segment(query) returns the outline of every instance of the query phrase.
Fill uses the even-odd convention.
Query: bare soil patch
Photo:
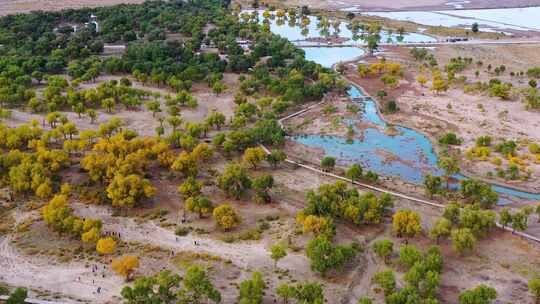
[[[56,11],[64,9],[73,9],[87,7],[93,7],[108,6],[126,3],[141,3],[145,0],[0,0],[0,16],[5,15],[21,13],[28,13],[32,11]]]

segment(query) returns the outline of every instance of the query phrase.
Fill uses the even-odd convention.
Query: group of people
[[[115,237],[119,239],[121,238],[121,234],[119,232],[109,231],[105,231],[104,234],[106,236],[110,236]]]

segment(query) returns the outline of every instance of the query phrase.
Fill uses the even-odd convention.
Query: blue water
[[[426,11],[406,11],[384,12],[365,12],[366,15],[378,16],[396,20],[409,21],[425,25],[436,26],[455,27],[470,28],[473,23],[479,23],[481,31],[500,31],[505,29],[509,29],[525,31],[532,30],[540,30],[540,7],[528,7],[524,8],[479,9],[469,10],[462,10]]]
[[[286,38],[292,41],[305,40],[309,38],[320,38],[328,35],[335,36],[348,39],[343,43],[348,44],[355,44],[362,45],[366,43],[360,39],[353,39],[354,34],[348,27],[348,23],[343,21],[339,24],[338,31],[331,25],[327,33],[325,33],[318,27],[319,21],[316,16],[307,16],[310,20],[310,24],[305,27],[305,29],[298,25],[298,20],[292,23],[290,23],[288,19],[281,20],[281,21],[276,18],[268,20],[270,24],[270,30],[274,33]],[[416,33],[407,33],[398,39],[398,35],[394,33],[390,34],[385,31],[381,31],[381,42],[402,43],[435,42],[435,38],[427,35]],[[259,21],[262,23],[264,19],[262,10],[259,10]],[[246,10],[242,12],[252,13],[254,10]]]
[[[426,174],[440,176],[444,173],[437,167],[437,156],[428,137],[414,130],[399,126],[389,126],[382,118],[378,112],[376,103],[365,95],[358,87],[352,86],[348,91],[348,95],[353,99],[360,97],[362,101],[356,101],[362,109],[357,119],[343,121],[355,129],[355,139],[351,142],[344,138],[336,136],[310,135],[294,136],[294,140],[307,146],[324,149],[326,155],[335,157],[342,164],[360,163],[363,167],[384,176],[395,176],[406,182],[421,184]],[[357,47],[309,47],[303,49],[306,53],[306,58],[327,67],[331,66],[335,63],[352,59],[363,54],[363,50]],[[300,28],[295,25],[288,26],[287,21],[282,25],[278,25],[276,20],[271,20],[271,31],[291,40],[302,40],[307,38],[321,37],[316,25],[317,21],[315,17],[310,17],[312,23],[308,26],[309,32],[302,34]],[[496,185],[492,185],[493,190],[502,195],[498,204],[505,204],[511,202],[508,198],[519,198],[529,200],[540,200],[540,194],[534,194]],[[434,39],[430,37],[418,34],[409,34],[404,41],[423,41],[415,39]],[[346,23],[341,23],[339,36],[351,38],[352,34],[346,27]],[[368,124],[367,128],[360,129],[355,126],[359,123]],[[454,178],[459,181],[468,178],[462,175],[455,175]],[[392,132],[388,132],[389,127],[393,128]],[[452,185],[453,189],[458,185]],[[261,21],[263,16],[259,15]]]
[[[368,97],[363,101],[357,101],[362,110],[357,119],[343,121],[355,128],[355,137],[362,139],[355,139],[351,142],[342,137],[318,135],[304,135],[292,137],[295,141],[310,147],[321,148],[325,151],[325,155],[334,157],[343,164],[359,163],[365,168],[381,175],[398,177],[402,180],[416,184],[422,184],[425,175],[429,174],[439,176],[443,175],[443,171],[437,168],[437,156],[434,151],[432,144],[428,137],[411,129],[399,126],[393,126],[394,132],[390,135],[384,132],[389,126],[379,115],[375,102]],[[503,205],[511,202],[508,198],[512,197],[530,200],[540,200],[540,194],[534,194],[492,184],[492,189],[501,195],[499,204]],[[347,93],[352,99],[365,96],[358,87],[352,86]],[[370,126],[363,131],[353,126],[358,122],[366,123]],[[455,180],[462,180],[468,178],[462,175],[454,175]]]
[[[349,61],[362,56],[366,53],[364,50],[358,47],[343,47],[335,48],[325,47],[327,48],[319,47],[306,47],[301,49],[304,49],[306,59],[316,62],[320,64],[324,67],[330,68],[336,63],[343,61]],[[337,52],[340,56],[335,56]]]

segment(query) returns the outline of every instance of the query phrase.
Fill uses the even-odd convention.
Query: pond
[[[299,41],[304,41],[307,39],[312,39],[330,37],[338,37],[344,39],[344,44],[355,44],[362,45],[366,43],[361,39],[361,32],[355,34],[351,30],[348,22],[339,22],[339,26],[334,26],[332,19],[327,30],[322,30],[319,26],[321,21],[315,16],[306,16],[309,20],[309,24],[303,27],[299,25],[299,18],[295,19],[294,22],[286,18],[280,19],[276,17],[268,19],[271,31],[294,42]],[[381,31],[381,42],[390,43],[407,43],[436,42],[435,38],[427,35],[416,33],[405,33],[401,36],[395,33],[386,31]],[[259,22],[264,23],[263,11],[259,10]],[[252,13],[254,10],[246,10],[242,12]]]
[[[480,9],[470,10],[422,11],[373,12],[365,12],[366,15],[376,16],[404,21],[409,21],[420,24],[432,26],[459,27],[470,28],[476,21],[480,26],[480,30],[485,31],[500,31],[506,29],[526,31],[531,30],[540,30],[540,7],[529,7],[525,8]]]
[[[303,145],[323,149],[326,155],[335,157],[340,164],[347,165],[354,163],[360,163],[365,168],[381,175],[398,177],[403,181],[416,184],[422,184],[425,174],[440,175],[444,172],[437,168],[437,156],[428,137],[414,130],[399,126],[388,126],[379,114],[375,101],[367,97],[358,87],[352,86],[348,91],[349,97],[357,102],[362,110],[356,119],[344,122],[354,127],[357,137],[350,143],[344,137],[317,135],[305,135],[292,137],[292,139]],[[311,46],[303,48],[307,59],[312,60],[326,67],[330,67],[337,62],[350,60],[363,55],[364,51],[358,47],[329,47]],[[271,31],[292,41],[299,40],[304,40],[308,37],[314,38],[321,37],[316,25],[317,18],[311,15],[308,34],[295,24],[288,25],[286,20],[283,24],[277,24],[277,20],[270,20]],[[510,202],[507,198],[511,197],[529,200],[540,200],[540,194],[534,194],[496,185],[492,188],[501,195],[500,204]],[[340,23],[338,36],[350,38],[352,34],[344,23]],[[418,34],[413,35],[409,34],[403,39],[434,39],[428,36]],[[356,126],[359,122],[370,125],[364,130],[359,130]],[[457,174],[454,179],[461,180],[467,177]],[[263,12],[258,12],[261,20]],[[303,41],[303,45],[310,44]]]
[[[305,52],[305,56],[307,60],[310,60],[318,63],[325,67],[331,68],[335,64],[341,61],[349,61],[362,56],[366,53],[364,50],[358,47],[304,47],[302,48]]]
[[[359,97],[364,97],[358,103],[362,110],[357,119],[344,121],[355,129],[355,137],[362,137],[348,142],[345,138],[336,136],[316,135],[302,135],[291,137],[297,142],[310,147],[323,149],[326,156],[331,156],[336,158],[340,164],[347,166],[356,163],[361,164],[363,168],[373,171],[381,175],[397,177],[406,182],[417,184],[422,184],[425,175],[429,174],[439,176],[443,175],[443,171],[437,168],[437,156],[434,151],[432,144],[428,137],[414,130],[399,126],[392,126],[392,133],[387,132],[389,127],[379,114],[376,104],[371,98],[367,98],[359,88],[352,86],[347,93],[354,100]],[[540,194],[535,194],[496,185],[492,185],[493,190],[502,195],[498,203],[502,205],[511,202],[508,198],[512,197],[530,200],[540,200]],[[362,131],[355,127],[358,122],[368,123],[370,127]],[[466,179],[464,175],[454,175],[453,179],[460,180]]]

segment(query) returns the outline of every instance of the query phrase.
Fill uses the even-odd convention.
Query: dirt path
[[[134,241],[146,244],[151,244],[177,251],[184,251],[205,252],[210,254],[219,256],[224,259],[229,259],[234,264],[241,268],[246,269],[266,268],[273,269],[273,262],[270,257],[269,251],[263,242],[246,242],[229,244],[221,241],[201,236],[197,236],[189,235],[180,237],[175,235],[173,231],[157,226],[154,222],[136,223],[132,218],[116,217],[112,217],[110,211],[103,207],[93,206],[88,206],[81,204],[76,204],[75,207],[81,215],[91,215],[95,217],[101,218],[107,230],[114,231],[120,233],[122,241]],[[279,262],[281,268],[302,269],[307,271],[301,275],[310,275],[309,266],[309,262],[304,254],[297,254],[291,252]],[[197,245],[193,242],[197,240]]]
[[[5,237],[0,240],[0,280],[14,286],[23,286],[34,289],[57,293],[64,295],[76,295],[81,299],[96,303],[115,303],[125,282],[118,276],[111,274],[109,264],[97,264],[99,270],[105,269],[105,278],[99,273],[94,274],[84,261],[76,261],[64,264],[55,264],[45,258],[22,255],[12,244],[13,237]],[[176,252],[204,252],[228,260],[241,269],[250,271],[257,269],[272,271],[273,267],[273,262],[264,242],[247,242],[230,244],[202,236],[189,236],[177,237],[172,231],[162,228],[151,222],[140,224],[136,223],[133,218],[124,218],[112,217],[109,208],[94,206],[88,206],[81,204],[74,204],[75,209],[82,215],[91,215],[102,219],[104,224],[108,231],[119,232],[123,241],[133,241],[157,246]],[[307,278],[312,277],[308,260],[304,254],[291,252],[279,262],[281,268],[294,269],[297,276]],[[24,219],[36,214],[26,213],[20,213],[15,218]],[[102,289],[101,294],[95,293],[99,285]],[[78,303],[74,300],[69,300],[65,303]],[[193,241],[198,241],[196,246]]]
[[[16,248],[10,244],[12,240],[9,236],[0,240],[0,269],[2,269],[2,274],[0,274],[0,280],[14,286],[23,286],[34,289],[38,289],[68,295],[77,295],[80,299],[103,303],[113,303],[113,295],[118,295],[123,284],[123,279],[116,276],[107,276],[103,278],[92,273],[90,268],[88,268],[81,262],[75,262],[57,265],[48,261],[21,255]],[[80,303],[80,301],[74,300],[63,300],[67,303]],[[102,293],[97,295],[96,291],[99,285],[102,289]]]

